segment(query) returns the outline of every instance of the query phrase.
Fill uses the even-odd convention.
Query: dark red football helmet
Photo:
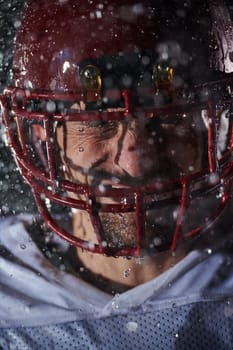
[[[73,245],[93,252],[116,256],[140,256],[147,247],[151,253],[170,248],[174,251],[178,241],[194,236],[207,229],[220,215],[230,198],[233,172],[232,155],[233,146],[232,119],[233,25],[228,7],[223,1],[168,1],[105,0],[101,1],[44,0],[27,2],[21,24],[16,37],[11,84],[5,89],[1,99],[3,116],[10,145],[23,176],[31,186],[39,209],[45,221],[53,231]],[[62,151],[57,141],[57,131],[61,126],[65,130],[76,121],[81,128],[100,128],[100,135],[104,135],[116,125],[127,123],[127,129],[133,121],[143,126],[142,153],[140,162],[142,171],[135,176],[128,174],[120,175],[90,163],[87,167],[82,164],[69,162],[71,176],[64,170],[67,159],[66,146],[69,142],[70,133],[64,134]],[[87,212],[96,235],[96,241],[84,240],[76,237],[57,220],[51,209],[50,204]],[[106,237],[102,217],[105,212],[123,218],[125,213],[132,213],[135,219],[135,237],[127,243]],[[148,230],[159,232],[163,222],[171,221],[170,233],[150,234],[149,243],[144,232]],[[81,177],[73,177],[75,170]],[[208,202],[209,212],[205,211]],[[94,156],[90,153],[84,157]]]

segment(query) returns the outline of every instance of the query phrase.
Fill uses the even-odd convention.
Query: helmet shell
[[[43,0],[39,1],[29,1],[25,8],[21,26],[17,34],[13,66],[15,86],[35,89],[58,90],[78,90],[80,86],[78,71],[79,63],[86,59],[117,54],[127,51],[137,51],[147,47],[153,47],[155,43],[155,23],[152,16],[154,10],[145,3],[141,4],[132,0],[125,2],[124,0],[90,1],[81,2],[74,0],[60,1],[54,0],[50,1]]]

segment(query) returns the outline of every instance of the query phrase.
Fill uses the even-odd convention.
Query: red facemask
[[[151,254],[171,248],[175,250],[178,242],[206,230],[219,216],[230,199],[232,180],[232,77],[223,73],[218,76],[209,69],[211,57],[208,61],[208,78],[205,83],[191,74],[192,70],[186,60],[192,61],[197,51],[190,44],[184,49],[185,36],[181,38],[179,33],[174,41],[158,20],[157,9],[145,2],[141,4],[133,1],[108,1],[102,5],[94,1],[90,4],[70,1],[59,4],[54,1],[37,3],[32,1],[26,6],[22,24],[17,34],[13,68],[14,77],[12,85],[6,88],[1,98],[3,117],[10,143],[22,174],[33,190],[36,202],[44,220],[55,233],[75,246],[97,253],[115,256],[139,256],[149,250]],[[83,129],[97,128],[98,132],[104,134],[107,144],[114,133],[116,125],[122,129],[114,159],[106,152],[108,168],[104,167],[104,160],[89,161],[73,163],[67,151],[66,129],[75,122]],[[50,208],[49,202],[70,209],[84,211],[88,215],[97,239],[92,242],[78,238],[58,223]],[[129,240],[117,239],[105,232],[105,217],[109,214],[120,222],[126,213],[135,223],[134,235]],[[126,143],[126,133],[130,133],[132,125],[136,128],[134,144],[128,144],[128,171],[118,172],[110,163],[118,165]],[[202,215],[197,209],[198,203],[205,203],[205,198],[214,203],[207,215]],[[57,141],[58,128],[63,128],[63,148]],[[161,228],[170,215],[172,224],[166,229]],[[206,61],[205,51],[200,51],[200,55]],[[193,57],[189,52],[192,47]]]

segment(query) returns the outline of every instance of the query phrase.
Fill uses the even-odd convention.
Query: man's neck
[[[85,268],[92,272],[94,275],[109,281],[109,284],[114,286],[113,289],[115,290],[117,284],[119,290],[115,292],[121,292],[149,281],[155,278],[173,266],[185,256],[184,252],[177,254],[172,254],[170,251],[153,257],[146,256],[142,258],[133,258],[129,259],[121,257],[117,258],[112,257],[108,257],[98,254],[77,250],[78,257]]]
[[[174,265],[184,257],[187,252],[187,247],[181,247],[174,254],[170,251],[169,251],[151,256],[145,256],[141,258],[132,258],[130,259],[122,257],[115,258],[76,249],[79,261],[85,270],[89,272],[93,277],[93,283],[100,278],[109,281],[110,286],[115,286],[114,290],[117,292],[123,291],[149,281],[158,276]],[[92,225],[85,215],[79,212],[74,214],[73,219],[73,231],[76,236],[85,240],[95,242],[95,234],[93,231]],[[105,288],[109,291],[109,287]]]

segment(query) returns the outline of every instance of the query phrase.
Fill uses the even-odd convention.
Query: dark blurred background
[[[4,140],[4,126],[0,123],[0,215],[10,215],[25,212],[35,212],[36,209],[33,197],[29,186],[24,183],[15,163],[10,151],[5,145]],[[15,33],[20,24],[21,13],[24,1],[20,0],[0,0],[0,93],[3,90],[11,73],[12,52]]]

